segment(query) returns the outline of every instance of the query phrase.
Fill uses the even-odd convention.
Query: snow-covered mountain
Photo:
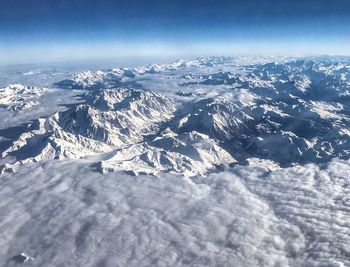
[[[30,86],[25,86],[21,84],[11,84],[4,88],[0,88],[0,107],[2,106],[10,110],[14,111],[18,111],[28,109],[33,107],[39,104],[39,97],[50,89],[45,88],[41,88]]]
[[[55,83],[56,86],[67,89],[87,89],[91,90],[104,88],[127,87],[134,87],[139,85],[136,82],[138,77],[149,74],[160,74],[164,72],[175,72],[179,70],[185,70],[191,68],[203,68],[219,66],[230,66],[236,64],[236,59],[229,57],[213,57],[209,58],[199,58],[192,60],[179,60],[173,63],[165,64],[150,64],[150,65],[132,68],[121,68],[119,67],[111,69],[94,71],[85,71],[73,75],[69,78]]]
[[[247,158],[253,156],[266,159],[271,159],[282,164],[328,161],[332,157],[348,158],[349,148],[349,95],[349,67],[345,63],[319,62],[311,60],[299,60],[285,63],[272,63],[250,66],[244,66],[244,72],[239,73],[223,72],[184,77],[191,81],[181,85],[189,91],[188,86],[193,89],[205,86],[220,93],[215,96],[193,101],[181,120],[177,129],[184,131],[196,129],[220,140],[226,143],[225,147],[233,154],[238,153],[247,154]]]
[[[174,109],[174,104],[168,99],[158,94],[134,89],[134,90],[120,88],[113,90],[100,90],[87,104],[82,104],[63,112],[58,112],[46,118],[41,118],[28,125],[15,141],[6,149],[2,153],[2,158],[6,162],[8,157],[16,157],[17,162],[25,162],[45,160],[50,159],[75,158],[109,152],[115,148],[119,148],[143,141],[143,136],[156,133],[159,128],[159,124],[171,119]]]
[[[117,68],[105,71],[79,73],[70,80],[65,80],[57,84],[73,88],[92,89],[85,103],[73,107],[63,112],[58,112],[46,118],[41,118],[28,125],[21,134],[2,150],[2,161],[4,170],[12,168],[14,164],[58,158],[78,158],[95,155],[101,158],[95,159],[102,172],[117,170],[122,170],[136,174],[142,173],[155,174],[162,172],[175,172],[191,176],[217,170],[219,166],[238,164],[262,164],[272,168],[312,162],[325,162],[335,157],[349,158],[350,152],[349,82],[350,72],[350,65],[345,62],[336,62],[311,59],[238,66],[233,58],[215,57],[185,61],[181,60],[172,64],[159,65],[156,71],[149,71],[153,75],[178,81],[177,89],[183,89],[183,94],[169,92],[169,97],[152,91],[144,85],[141,89],[130,88],[133,83],[138,85],[138,76],[146,75],[148,67],[129,69]],[[215,67],[219,66],[223,69],[217,73]],[[119,87],[127,82],[128,88]],[[164,77],[162,71],[168,72]],[[18,103],[18,99],[11,101]]]
[[[136,144],[123,149],[118,149],[112,157],[106,160],[100,161],[100,167],[103,172],[123,170],[133,174],[157,174],[161,172],[172,173],[180,173],[186,176],[192,176],[204,174],[211,170],[216,170],[225,166],[237,162],[228,152],[218,146],[218,144],[207,136],[194,131],[178,135],[169,129],[167,129],[153,140]]]
[[[118,68],[113,68],[115,69],[104,71],[95,71],[97,72],[88,71],[82,72],[74,75],[69,79],[64,80],[56,83],[55,85],[62,88],[73,89],[73,88],[78,89],[90,89],[111,88],[121,86],[125,86],[130,79],[136,77],[133,71],[128,69]]]

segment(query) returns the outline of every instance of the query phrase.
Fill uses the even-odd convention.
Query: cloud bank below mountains
[[[3,175],[0,184],[0,196],[3,200],[0,205],[1,261],[10,266],[17,266],[16,256],[24,253],[33,259],[26,262],[27,266],[150,266],[346,266],[350,264],[348,245],[350,241],[349,228],[349,176],[350,162],[337,160],[321,166],[310,165],[287,168],[272,172],[256,167],[237,167],[222,173],[190,178],[165,174],[160,177],[148,176],[131,176],[120,173],[101,174],[83,160],[62,160],[24,166],[16,173]]]

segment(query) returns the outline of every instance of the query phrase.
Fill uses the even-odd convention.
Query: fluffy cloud
[[[289,168],[273,172],[269,172],[261,168],[241,167],[204,177],[185,178],[181,176],[165,175],[161,177],[147,176],[130,176],[119,173],[101,174],[94,171],[92,166],[83,161],[64,160],[47,162],[40,165],[23,166],[18,173],[3,175],[0,182],[1,246],[0,258],[10,266],[17,264],[14,257],[23,253],[35,259],[25,263],[29,266],[151,266],[335,266],[347,266],[350,262],[348,245],[350,241],[349,230],[348,186],[350,162],[335,161],[322,168],[313,165]]]

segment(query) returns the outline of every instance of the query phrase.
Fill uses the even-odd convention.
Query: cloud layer
[[[84,161],[63,160],[46,162],[39,165],[23,166],[17,174],[5,174],[0,181],[1,246],[0,259],[9,266],[16,266],[15,257],[23,253],[35,259],[27,262],[29,266],[198,266],[346,266],[350,264],[348,245],[350,241],[349,230],[348,185],[350,162],[336,160],[321,168],[314,165],[288,168],[273,173],[261,168],[241,167],[222,173],[214,174],[204,177],[187,178],[179,176],[165,175],[161,177],[139,176],[129,176],[118,173],[103,175],[96,172]]]

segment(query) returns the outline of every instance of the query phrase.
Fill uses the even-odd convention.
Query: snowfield
[[[350,170],[350,59],[345,57],[285,58],[210,57],[137,67],[121,67],[76,73],[61,71],[55,76],[54,70],[38,71],[34,68],[23,70],[8,80],[44,82],[42,86],[11,84],[0,89],[0,231],[0,265],[9,266],[304,266],[350,266],[350,205],[348,197]]]

